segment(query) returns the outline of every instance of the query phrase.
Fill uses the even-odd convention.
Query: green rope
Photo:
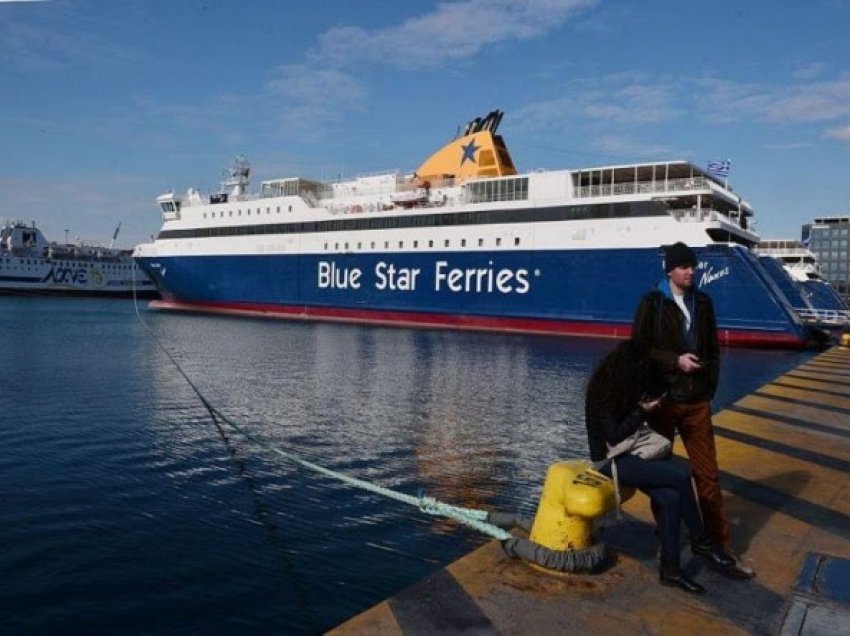
[[[450,518],[484,534],[500,540],[505,540],[514,536],[503,529],[486,522],[487,511],[459,507],[441,502],[432,497],[421,495],[417,497],[397,491],[323,467],[300,457],[253,435],[234,422],[230,420],[214,407],[208,407],[211,413],[219,418],[248,439],[274,453],[303,467],[335,479],[352,486],[416,507],[426,514]],[[204,403],[209,404],[205,399],[201,398]]]
[[[134,302],[137,316],[159,347],[165,354],[194,392],[213,418],[218,418],[248,439],[278,455],[303,467],[343,482],[349,485],[416,507],[426,514],[450,518],[483,534],[501,540],[510,539],[513,535],[501,528],[486,522],[487,515],[486,511],[453,506],[424,495],[416,497],[334,471],[304,459],[293,453],[284,450],[253,435],[229,419],[210,403],[195,384],[191,380],[171,353],[162,343],[156,334],[144,320],[139,312],[134,285],[133,290]]]

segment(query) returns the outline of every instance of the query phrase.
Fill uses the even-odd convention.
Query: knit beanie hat
[[[697,263],[696,255],[690,247],[680,241],[671,245],[664,247],[664,262],[665,272],[668,273],[674,269],[681,266],[691,266],[696,267]]]

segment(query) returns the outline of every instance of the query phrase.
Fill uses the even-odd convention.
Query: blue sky
[[[816,216],[850,213],[850,0],[680,2],[608,0],[403,0],[61,0],[0,2],[0,218],[35,220],[54,241],[69,235],[107,243],[117,223],[123,224],[118,243],[126,247],[145,240],[161,226],[154,198],[166,190],[214,189],[236,154],[243,153],[252,163],[255,187],[263,179],[297,175],[322,179],[394,169],[409,171],[455,134],[458,126],[497,107],[506,112],[500,129],[519,169],[574,168],[639,161],[732,159],[730,184],[756,208],[757,229],[764,238],[797,237],[800,225]]]

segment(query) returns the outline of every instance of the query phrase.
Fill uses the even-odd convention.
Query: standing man
[[[660,433],[672,440],[676,430],[680,434],[691,464],[704,523],[714,542],[714,546],[692,544],[692,552],[706,558],[731,578],[752,578],[755,574],[753,570],[735,558],[730,552],[730,526],[725,516],[719,478],[710,403],[716,391],[719,374],[719,349],[713,304],[708,295],[694,287],[694,274],[697,263],[696,254],[683,242],[664,247],[664,268],[667,276],[659,282],[656,288],[642,298],[635,315],[632,336],[658,364],[664,376],[668,391],[666,399],[651,415],[650,424]]]

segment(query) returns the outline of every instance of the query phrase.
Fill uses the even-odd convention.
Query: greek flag
[[[716,161],[709,161],[707,165],[708,172],[713,175],[724,178],[728,176],[731,165],[731,160]]]

